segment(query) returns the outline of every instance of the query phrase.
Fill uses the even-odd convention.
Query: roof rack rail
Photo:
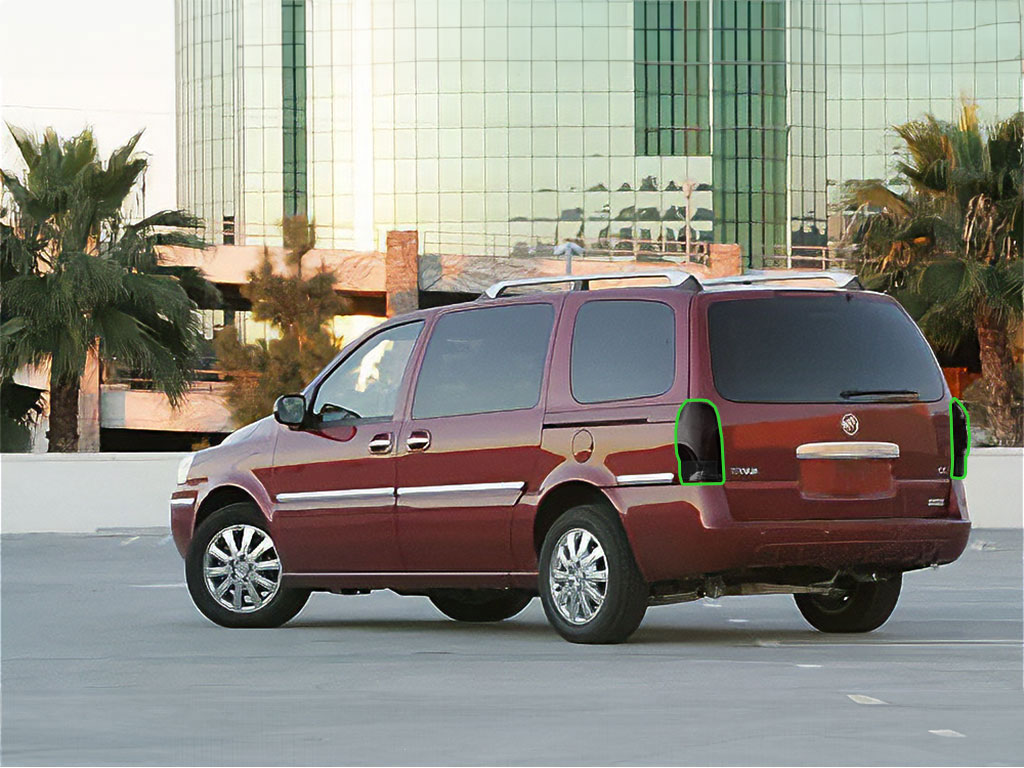
[[[609,273],[547,277],[526,278],[501,281],[493,284],[482,293],[480,298],[498,298],[507,290],[513,288],[566,283],[572,283],[570,290],[590,290],[590,282],[604,280],[621,280],[651,278],[664,278],[668,287],[686,287],[698,292],[702,286],[694,275],[682,270],[645,270],[633,272]]]
[[[708,279],[700,282],[704,288],[722,285],[751,285],[765,283],[830,279],[839,288],[859,289],[863,288],[856,274],[843,271],[816,271],[783,273],[760,271],[753,271],[738,275]]]
[[[494,283],[481,294],[480,298],[498,298],[507,290],[513,288],[571,283],[571,290],[590,290],[590,282],[604,280],[621,280],[651,278],[664,278],[668,287],[682,288],[698,292],[706,288],[731,285],[741,286],[768,283],[830,279],[838,289],[863,289],[856,274],[838,271],[796,272],[785,273],[754,271],[739,275],[701,280],[694,275],[682,270],[643,270],[643,271],[514,279]]]

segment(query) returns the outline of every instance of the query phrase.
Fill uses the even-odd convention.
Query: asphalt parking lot
[[[194,610],[183,584],[181,560],[165,535],[27,535],[2,538],[2,760],[4,764],[556,764],[778,764],[995,765],[1019,763],[1024,756],[1024,694],[1022,690],[1022,553],[1020,532],[981,531],[958,564],[907,575],[900,604],[889,624],[871,635],[838,637],[818,634],[805,625],[788,596],[726,599],[652,608],[634,640],[624,646],[586,647],[566,644],[549,629],[537,600],[521,616],[499,625],[461,625],[444,618],[423,598],[402,598],[385,591],[358,597],[315,595],[297,619],[281,630],[235,631],[216,628]]]

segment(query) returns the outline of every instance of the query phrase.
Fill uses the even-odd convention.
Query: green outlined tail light
[[[950,403],[950,431],[951,461],[950,474],[953,479],[964,479],[967,472],[967,460],[970,450],[970,419],[969,414],[962,402],[954,396]]]
[[[680,483],[686,485],[724,485],[724,447],[720,414],[714,403],[705,399],[687,399],[680,405],[675,424],[675,445]]]

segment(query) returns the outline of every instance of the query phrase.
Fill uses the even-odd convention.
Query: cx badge
[[[855,435],[859,429],[859,420],[853,413],[846,413],[841,419],[841,427],[844,433],[849,436]]]

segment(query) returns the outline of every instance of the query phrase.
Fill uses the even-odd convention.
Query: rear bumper
[[[737,522],[730,517],[720,487],[661,487],[608,489],[613,502],[618,507],[639,565],[647,581],[675,580],[705,574],[760,568],[816,566],[832,569],[873,566],[904,570],[952,562],[964,551],[971,531],[961,486],[955,490],[947,516],[940,518],[883,518],[867,519]]]

